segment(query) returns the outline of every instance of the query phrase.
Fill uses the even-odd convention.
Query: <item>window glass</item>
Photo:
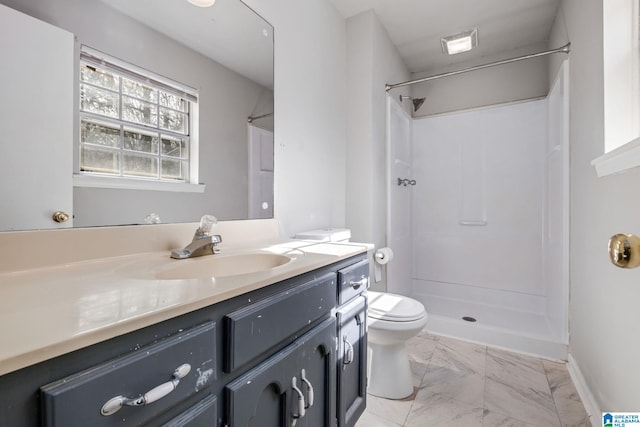
[[[608,0],[603,3],[603,37],[604,79],[604,102],[605,152],[609,152],[631,141],[640,136],[640,85],[638,36],[639,16],[638,0]]]
[[[113,64],[103,58],[97,59],[83,50],[81,54],[79,90],[80,138],[80,173],[98,174],[119,177],[130,177],[160,180],[188,182],[191,138],[190,131],[191,110],[197,106],[195,95],[184,93],[183,86],[176,82],[176,89],[164,80],[160,82],[153,73],[145,73],[132,64],[130,70],[118,59]]]

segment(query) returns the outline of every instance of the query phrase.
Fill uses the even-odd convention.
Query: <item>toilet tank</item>
[[[350,229],[334,228],[325,228],[319,229],[306,231],[298,233],[294,235],[294,239],[309,240],[319,242],[348,242],[351,237],[351,233]]]

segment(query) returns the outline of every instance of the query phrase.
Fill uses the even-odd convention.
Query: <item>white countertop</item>
[[[259,272],[226,277],[172,280],[160,280],[153,277],[153,270],[174,263],[183,263],[189,260],[171,260],[168,251],[150,252],[82,261],[20,271],[0,273],[0,357],[0,375],[178,316],[342,260],[370,249],[371,245],[351,243],[319,243],[295,240],[276,240],[251,246],[224,248],[222,254],[203,257],[230,256],[243,253],[268,252],[289,256],[291,261],[283,265]]]

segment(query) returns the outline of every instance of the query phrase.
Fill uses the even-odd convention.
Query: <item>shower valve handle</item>
[[[405,187],[409,185],[414,186],[417,184],[416,180],[412,180],[408,179],[397,178],[397,185],[400,186],[402,185],[405,186]]]

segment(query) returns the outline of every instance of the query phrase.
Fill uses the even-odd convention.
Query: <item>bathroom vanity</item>
[[[83,311],[58,314],[86,328],[64,342],[52,343],[25,354],[23,362],[7,357],[0,359],[0,425],[8,427],[143,426],[353,426],[364,409],[366,402],[366,292],[369,270],[365,246],[295,242],[286,247],[295,260],[270,272],[215,278],[152,280],[132,273],[135,265],[144,265],[145,274],[154,274],[153,262],[161,263],[158,253],[129,257],[129,265],[124,259],[92,261],[66,265],[62,270],[47,270],[51,302],[55,304],[55,287],[65,286],[60,279],[73,276],[72,282],[100,278],[107,287],[109,273],[124,278],[110,290],[122,294],[130,286],[146,288],[136,305],[158,303],[164,310],[144,309],[123,321],[122,312],[136,310],[106,291],[101,298],[113,298],[121,311],[117,316],[103,308],[93,311],[83,295],[62,309],[85,304]],[[25,285],[29,273],[0,276],[15,279],[16,286]],[[44,330],[55,319],[39,319]],[[21,328],[19,324],[4,322],[2,328]],[[165,313],[175,313],[175,305],[184,313],[173,316]],[[95,318],[89,319],[77,315],[83,312]],[[117,324],[130,324],[128,331]],[[172,292],[182,294],[172,301]],[[80,348],[65,352],[74,345]],[[43,359],[32,363],[34,356]]]

